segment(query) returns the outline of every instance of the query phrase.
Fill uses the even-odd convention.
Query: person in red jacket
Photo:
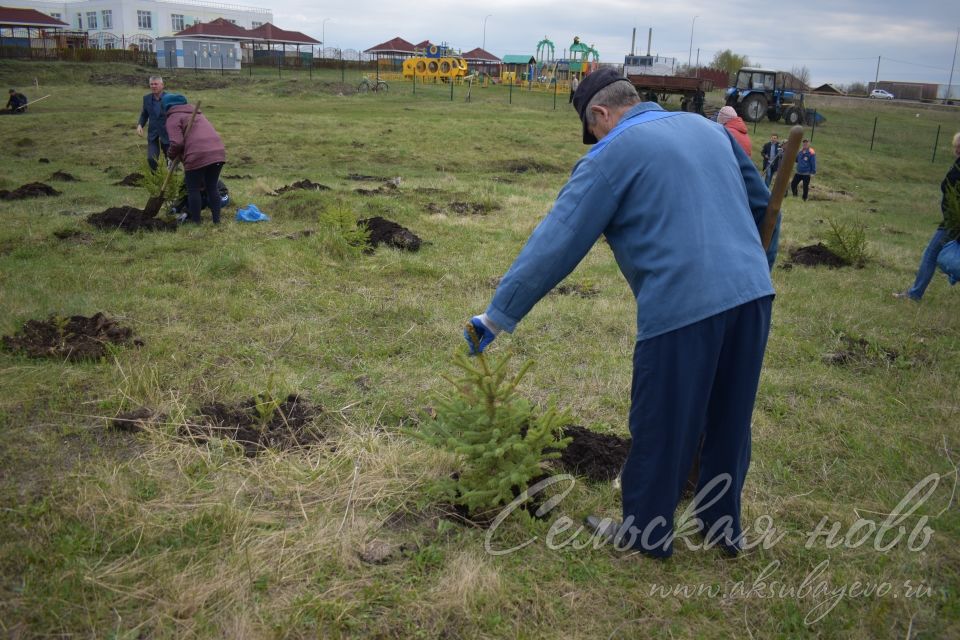
[[[721,124],[733,137],[750,158],[752,151],[752,143],[747,131],[746,125],[742,118],[738,116],[734,108],[730,106],[724,106],[717,114],[717,123]]]
[[[188,210],[187,222],[199,224],[203,189],[209,194],[216,194],[219,177],[226,159],[225,146],[214,128],[199,110],[187,136],[186,131],[195,108],[188,104],[185,97],[179,94],[166,94],[162,99],[162,108],[166,115],[166,127],[169,139],[168,159],[173,160],[180,158],[185,169],[184,182],[187,190]],[[219,198],[208,198],[214,224],[219,224],[221,205]]]

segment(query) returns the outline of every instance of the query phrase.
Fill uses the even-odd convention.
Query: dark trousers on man
[[[798,186],[801,181],[803,185],[802,194],[802,198],[805,202],[808,198],[808,191],[811,178],[811,174],[795,174],[791,182],[791,190],[794,197],[798,196]]]
[[[199,224],[201,220],[200,214],[202,206],[202,198],[201,189],[205,189],[207,196],[207,201],[211,211],[213,224],[220,224],[221,202],[218,187],[218,181],[224,162],[218,162],[193,170],[185,170],[184,175],[184,183],[187,189],[188,211],[188,221]]]
[[[161,149],[165,157],[170,143],[162,143],[159,138],[156,138],[148,141],[147,153],[148,163],[152,171],[156,171],[158,164],[158,159],[161,151]]]
[[[751,419],[769,330],[773,297],[768,295],[671,332],[638,342],[635,347],[631,405],[629,423],[633,443],[621,475],[624,524],[618,543],[654,556],[669,557],[673,550],[673,517],[696,449],[703,438],[698,485],[698,515],[706,532],[723,530],[721,536],[713,536],[727,551],[737,550],[741,533],[741,494],[751,455]]]

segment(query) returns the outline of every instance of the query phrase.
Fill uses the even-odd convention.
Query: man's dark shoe
[[[602,518],[598,516],[590,515],[585,518],[585,523],[591,535],[603,540],[604,543],[610,543],[614,541],[621,526],[620,522],[611,518]]]

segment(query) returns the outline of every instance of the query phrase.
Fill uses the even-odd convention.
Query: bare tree
[[[810,70],[804,65],[800,66],[793,66],[790,73],[801,83],[806,87],[810,87]]]

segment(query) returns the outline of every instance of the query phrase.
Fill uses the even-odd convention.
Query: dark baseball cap
[[[597,92],[613,83],[620,81],[629,82],[629,80],[614,69],[606,67],[590,73],[582,79],[573,97],[573,104],[579,115],[583,125],[583,144],[595,144],[598,140],[588,129],[586,115],[587,106]]]

